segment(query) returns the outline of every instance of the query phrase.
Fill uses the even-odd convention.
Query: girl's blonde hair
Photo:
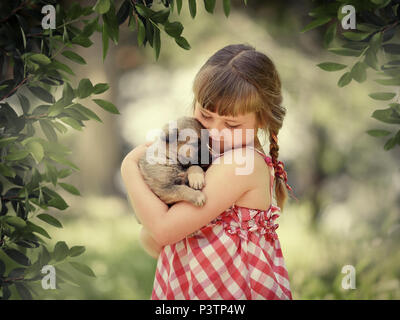
[[[249,112],[255,112],[257,121],[257,127],[269,133],[270,150],[269,152],[275,168],[278,162],[279,149],[277,137],[286,113],[286,108],[282,106],[281,81],[273,62],[264,54],[255,50],[252,46],[245,44],[233,44],[220,49],[209,58],[196,74],[193,85],[194,98],[193,103],[193,112],[197,101],[203,107],[212,112],[216,112],[223,116],[235,116],[245,114]],[[275,197],[278,205],[282,211],[287,198],[286,182],[280,176],[276,175],[275,184]],[[255,147],[263,150],[257,136],[255,142]]]

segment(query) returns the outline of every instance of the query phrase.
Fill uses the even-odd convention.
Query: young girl
[[[272,61],[264,54],[247,45],[237,44],[224,47],[209,58],[196,75],[193,86],[194,95],[193,108],[194,116],[210,131],[212,146],[219,142],[219,150],[226,151],[218,155],[221,161],[213,162],[205,173],[205,185],[202,190],[206,198],[205,206],[197,207],[188,202],[180,201],[169,208],[149,188],[144,181],[137,166],[137,161],[149,145],[141,145],[131,151],[125,158],[121,166],[121,173],[134,211],[144,227],[141,232],[141,240],[146,250],[158,260],[151,299],[292,299],[288,274],[275,228],[279,225],[274,223],[287,198],[286,188],[290,189],[282,162],[278,160],[278,134],[287,110],[282,106],[281,85],[279,76]],[[243,168],[243,164],[235,161],[238,152],[248,160],[254,162],[253,170],[248,174],[237,174],[236,168]],[[257,129],[263,129],[269,133],[270,156],[266,156],[257,137]],[[210,129],[229,129],[232,134],[217,138]],[[253,140],[246,137],[246,129],[254,129]],[[277,207],[272,203],[274,179]],[[241,140],[232,131],[242,129]]]

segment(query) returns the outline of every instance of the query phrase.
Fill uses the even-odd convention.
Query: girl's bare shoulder
[[[245,179],[250,179],[256,181],[265,180],[266,174],[268,177],[268,167],[263,157],[256,151],[250,148],[242,147],[243,148],[238,148],[227,151],[221,156],[213,161],[212,167],[215,167],[215,170],[221,169],[226,166],[232,167],[237,175],[241,175]]]

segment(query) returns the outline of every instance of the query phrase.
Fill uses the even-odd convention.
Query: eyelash
[[[232,126],[226,123],[225,125],[229,128],[233,129],[238,127],[241,125],[238,125]],[[206,116],[202,113],[201,112],[201,116],[206,120],[210,119],[211,117]]]

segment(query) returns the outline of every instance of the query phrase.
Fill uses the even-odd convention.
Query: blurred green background
[[[66,181],[76,185],[81,192],[82,198],[60,192],[70,206],[67,210],[52,212],[64,225],[64,229],[47,229],[52,237],[50,248],[59,240],[66,241],[69,246],[84,245],[87,251],[78,260],[89,265],[97,275],[95,279],[72,272],[80,286],[59,283],[60,289],[52,290],[35,289],[45,299],[150,299],[157,261],[145,253],[138,242],[139,226],[128,203],[120,175],[120,164],[125,155],[135,146],[146,141],[146,132],[182,115],[189,115],[192,98],[191,84],[196,73],[209,56],[228,44],[246,43],[265,53],[274,61],[282,79],[284,102],[288,112],[279,135],[280,158],[285,164],[290,184],[299,202],[289,199],[285,210],[278,220],[278,233],[289,274],[294,299],[400,299],[400,226],[399,222],[400,194],[399,147],[388,152],[383,150],[383,142],[366,134],[366,130],[380,127],[380,123],[370,117],[378,105],[367,94],[376,90],[371,79],[362,84],[353,82],[340,90],[336,85],[340,74],[322,71],[315,65],[324,61],[347,62],[322,49],[321,34],[317,31],[300,34],[300,30],[309,22],[307,2],[291,1],[250,1],[246,8],[241,1],[234,1],[229,18],[224,17],[221,3],[217,4],[215,14],[211,15],[199,4],[196,18],[192,20],[185,0],[181,15],[171,17],[182,22],[185,28],[183,34],[193,49],[184,51],[170,38],[162,34],[160,59],[156,62],[151,47],[137,47],[136,36],[122,27],[119,46],[112,45],[105,64],[101,59],[101,38],[96,35],[91,39],[96,43],[90,48],[77,51],[89,64],[77,70],[77,79],[88,76],[93,83],[108,82],[112,86],[107,98],[114,103],[122,114],[114,115],[98,112],[104,124],[89,121],[83,132],[70,131],[61,141],[73,149],[71,158],[81,169]],[[356,272],[356,289],[344,290],[341,285],[343,277],[342,268],[346,265],[354,265]],[[267,153],[270,147],[266,143],[264,149]]]

